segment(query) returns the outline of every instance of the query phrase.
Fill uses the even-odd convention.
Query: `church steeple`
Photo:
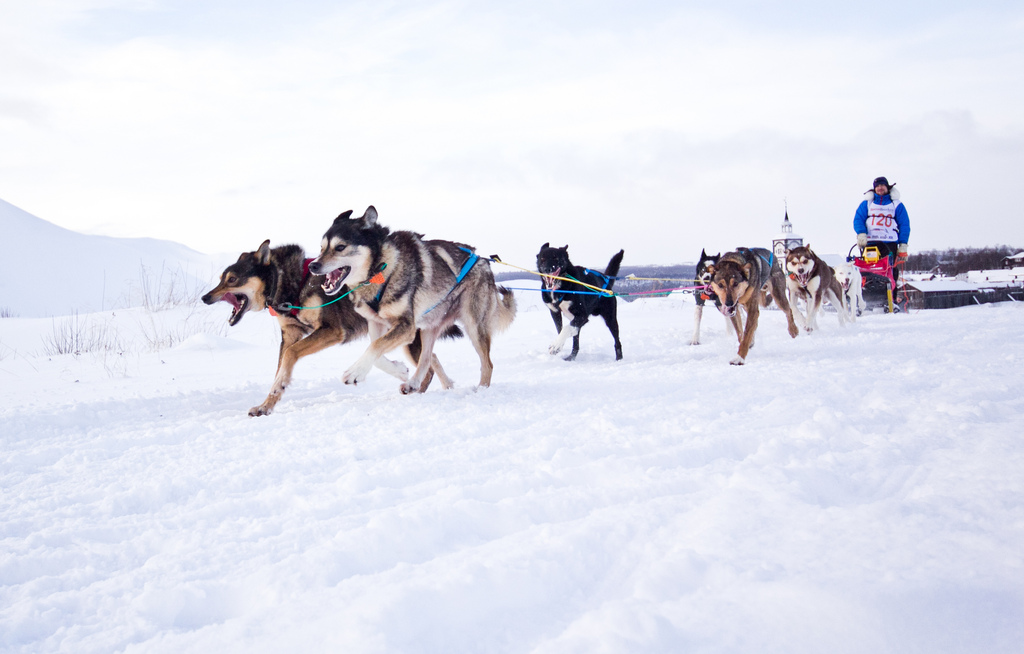
[[[788,216],[788,202],[785,211],[784,219],[781,225],[781,234],[773,240],[773,252],[776,258],[780,259],[784,258],[787,251],[803,245],[803,240],[801,236],[793,233],[793,226]]]

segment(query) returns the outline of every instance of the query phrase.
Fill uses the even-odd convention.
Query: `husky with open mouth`
[[[814,253],[808,245],[794,248],[786,252],[785,266],[787,275],[786,282],[789,299],[797,324],[808,333],[818,329],[817,315],[826,299],[836,309],[840,326],[845,325],[849,316],[845,293],[828,264]],[[802,300],[806,307],[806,318],[800,308],[797,300]]]
[[[277,371],[270,391],[264,402],[250,409],[249,416],[262,416],[271,414],[291,380],[293,368],[299,359],[334,345],[349,342],[368,333],[367,321],[356,312],[348,298],[330,303],[330,299],[322,288],[324,278],[309,274],[309,265],[312,260],[306,258],[300,245],[288,245],[272,248],[268,239],[256,251],[242,253],[236,262],[223,271],[217,286],[201,298],[208,305],[223,301],[233,306],[227,322],[234,327],[250,310],[258,312],[270,308],[281,326],[281,341]],[[404,381],[408,376],[408,369],[404,364],[381,358],[377,367]],[[408,347],[407,354],[414,363],[419,359],[420,343],[417,337]]]
[[[488,258],[478,256],[468,245],[442,240],[425,240],[422,235],[408,231],[392,231],[378,223],[376,209],[371,205],[360,218],[353,218],[348,210],[337,217],[322,239],[320,255],[310,264],[310,272],[323,276],[322,289],[327,296],[335,296],[347,288],[355,310],[367,321],[371,340],[369,348],[342,376],[345,384],[355,384],[363,380],[371,367],[388,351],[412,342],[418,329],[422,343],[422,352],[415,373],[399,387],[403,394],[426,391],[425,379],[432,368],[447,389],[451,386],[432,350],[437,339],[458,330],[458,321],[476,350],[481,362],[480,387],[489,386],[493,368],[490,356],[491,341],[494,334],[507,328],[515,316],[516,304],[512,291],[495,285]]]

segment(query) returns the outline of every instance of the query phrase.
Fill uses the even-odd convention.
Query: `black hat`
[[[882,184],[889,188],[893,187],[888,181],[886,177],[882,176],[883,177],[878,177],[873,180],[872,185],[872,189],[880,184]]]

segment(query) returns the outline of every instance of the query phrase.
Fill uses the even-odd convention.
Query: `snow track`
[[[129,354],[118,367],[95,355],[32,357],[32,339],[50,321],[0,320],[0,343],[11,353],[0,361],[5,402],[0,414],[0,650],[7,652],[771,652],[1017,652],[1024,639],[1024,443],[1022,305],[1008,304],[898,315],[871,314],[844,330],[826,313],[819,332],[790,341],[779,312],[766,312],[746,367],[727,365],[736,348],[717,313],[705,313],[705,346],[688,346],[693,311],[689,299],[654,299],[619,305],[625,360],[615,363],[610,335],[599,320],[583,328],[580,358],[571,364],[545,354],[555,329],[535,298],[520,295],[521,311],[509,332],[495,338],[493,387],[475,392],[477,358],[468,342],[440,343],[438,353],[458,387],[403,398],[396,380],[376,371],[355,389],[340,384],[340,373],[366,346],[362,341],[303,360],[275,415],[253,419],[245,413],[266,396],[277,355],[276,329],[265,315],[249,315],[226,337],[198,335],[171,351]]]

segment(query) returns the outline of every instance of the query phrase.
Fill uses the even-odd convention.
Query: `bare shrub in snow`
[[[113,325],[87,317],[81,317],[75,312],[70,315],[53,319],[50,333],[42,337],[44,353],[48,356],[68,354],[76,356],[90,352],[127,352],[127,345]]]

